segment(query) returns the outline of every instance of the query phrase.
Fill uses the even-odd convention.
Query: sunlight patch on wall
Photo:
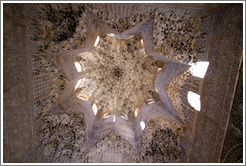
[[[190,69],[189,69],[193,76],[201,78],[204,78],[205,75],[208,67],[209,66],[209,62],[205,61],[201,62],[198,62],[189,64],[191,65]]]
[[[201,108],[200,95],[197,94],[193,92],[189,91],[187,95],[188,101],[193,108],[194,108],[198,111],[200,111]]]

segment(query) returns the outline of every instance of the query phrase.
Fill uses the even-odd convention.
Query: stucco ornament
[[[73,52],[61,54],[55,58],[55,62],[60,69],[69,80],[60,101],[61,103],[73,96],[82,97],[87,102],[93,104],[92,109],[96,105],[97,113],[100,112],[100,117],[107,114],[117,116],[124,115],[128,116],[130,112],[133,113],[137,111],[141,113],[141,107],[145,104],[154,103],[160,101],[163,105],[163,112],[167,112],[182,121],[179,114],[172,104],[166,90],[168,84],[175,78],[187,70],[190,66],[171,59],[165,56],[155,53],[153,45],[153,27],[154,17],[152,16],[133,27],[121,33],[111,28],[105,23],[100,20],[91,12],[87,10],[88,24],[88,28],[87,39],[84,47],[79,48]],[[76,66],[80,66],[80,70],[76,70]]]
[[[129,39],[119,39],[104,34],[101,37],[98,45],[94,48],[78,57],[78,61],[82,68],[82,76],[79,87],[79,93],[88,95],[90,99],[94,101],[97,105],[98,111],[102,111],[103,113],[107,113],[120,115],[122,113],[128,114],[129,110],[133,112],[140,104],[153,97],[153,95],[158,95],[155,90],[155,80],[158,68],[162,68],[163,63],[153,58],[145,53],[143,45],[141,45],[141,38],[138,36],[134,36]]]

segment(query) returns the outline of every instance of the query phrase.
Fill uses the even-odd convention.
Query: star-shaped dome
[[[158,100],[158,95],[155,89],[155,80],[157,76],[157,70],[163,68],[163,62],[155,60],[155,59],[145,53],[142,39],[138,36],[133,36],[129,39],[121,39],[104,34],[101,37],[98,45],[91,50],[78,56],[77,61],[82,69],[82,76],[78,83],[77,90],[78,96],[87,96],[86,100],[90,99],[96,103],[98,111],[111,115],[115,114],[120,115],[128,115],[128,112],[134,112],[140,105],[148,100]]]

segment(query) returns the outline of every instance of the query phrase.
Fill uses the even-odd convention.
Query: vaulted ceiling
[[[117,162],[219,162],[228,123],[228,118],[231,108],[223,109],[226,104],[220,103],[221,109],[211,112],[216,106],[216,102],[209,102],[213,100],[220,102],[220,97],[232,104],[233,100],[239,67],[242,62],[241,17],[241,12],[236,12],[231,18],[231,12],[236,10],[241,11],[240,5],[219,4],[81,4],[22,4],[20,8],[15,4],[5,4],[4,13],[4,120],[5,162]],[[11,145],[12,140],[6,141],[11,135],[11,126],[9,122],[13,115],[6,110],[17,110],[21,116],[24,112],[17,109],[20,105],[27,111],[26,118],[27,124],[19,127],[26,131],[30,148],[28,155],[22,160],[17,156],[26,155],[24,152],[13,155],[11,151],[22,144]],[[13,50],[23,50],[26,60],[21,60],[19,66],[26,67],[22,83],[28,91],[26,101],[11,100],[11,87],[7,84],[11,81],[6,70],[11,70],[12,54]],[[210,63],[204,79],[193,74],[192,66],[205,61]],[[197,111],[187,97],[189,92],[193,92],[201,96],[201,110]],[[14,40],[9,39],[7,29],[16,31],[21,38],[18,49],[12,49]],[[224,82],[226,88],[224,96],[216,92],[221,91],[220,82]],[[205,148],[204,152],[198,153],[196,149],[200,146]],[[226,48],[235,51],[226,54]],[[218,114],[221,118],[217,123],[215,118]],[[237,44],[230,44],[230,34],[232,41]],[[215,74],[216,69],[223,71]],[[214,54],[215,45],[219,45]],[[211,103],[215,104],[211,107],[207,107]],[[26,108],[23,103],[28,103]],[[23,17],[23,21],[17,19]],[[21,118],[17,116],[16,121]],[[230,67],[230,72],[226,71]],[[12,26],[16,24],[17,28]]]

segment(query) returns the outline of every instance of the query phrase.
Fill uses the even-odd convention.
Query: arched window
[[[116,116],[111,114],[111,112],[106,112],[105,114],[104,112],[103,119],[106,120],[108,122],[113,122],[111,121],[115,122],[116,120]]]
[[[155,90],[158,94],[158,91],[156,87],[155,86]]]
[[[116,120],[116,116],[114,114],[113,116],[113,122],[117,121]]]
[[[193,92],[189,91],[187,95],[188,101],[192,107],[196,109],[198,111],[200,111],[201,107],[200,99],[200,95],[197,94]]]
[[[94,44],[94,48],[95,47],[98,45],[100,38],[98,35]]]
[[[146,100],[146,104],[149,105],[155,103],[155,100],[151,98],[150,98]]]
[[[105,114],[104,112],[103,119],[107,119],[113,115],[109,112],[106,112]]]
[[[126,113],[122,113],[121,112],[120,117],[126,120],[128,120],[128,117]]]
[[[144,130],[145,126],[145,122],[143,121],[141,121],[140,124],[141,129]]]
[[[82,67],[80,63],[78,62],[74,62],[74,64],[77,70],[77,72],[80,72],[78,73],[82,72]]]
[[[157,77],[159,75],[162,70],[162,68],[158,68],[157,71]]]
[[[88,95],[84,94],[80,94],[76,97],[78,98],[85,101],[88,101],[89,97]]]
[[[111,33],[108,33],[110,34],[106,34],[111,37],[115,37],[115,34]]]
[[[96,103],[95,102],[92,106],[92,109],[95,116],[96,116],[96,115],[98,111]]]
[[[80,85],[82,80],[81,79],[79,80],[78,81],[75,87],[75,91]]]
[[[139,113],[140,111],[140,108],[138,107],[136,107],[134,114],[136,118]]]
[[[130,39],[134,37],[134,35],[133,35],[131,36],[130,36],[124,39]]]
[[[141,41],[141,47],[144,48],[144,42],[142,38]]]

